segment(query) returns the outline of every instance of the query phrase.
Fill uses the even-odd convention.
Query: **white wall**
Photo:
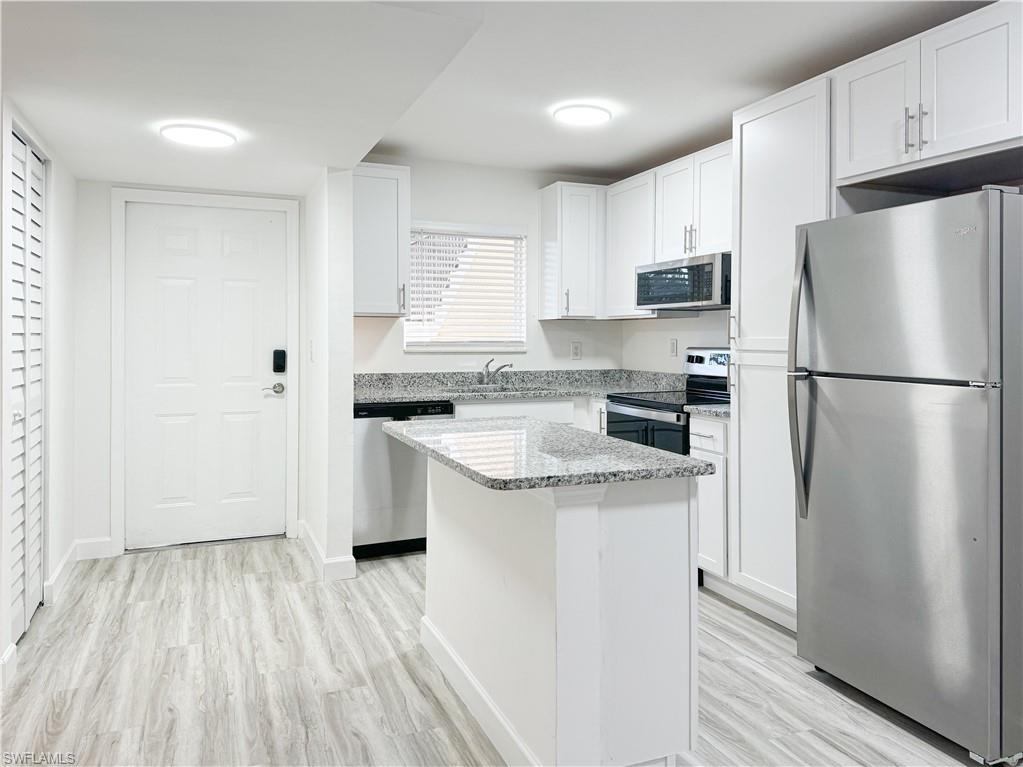
[[[79,540],[78,557],[106,556],[110,545],[110,497],[111,299],[110,182],[79,181],[77,187],[77,247],[74,292],[74,361],[76,380],[74,399],[73,491],[75,500],[75,535]]]
[[[325,580],[353,576],[356,568],[352,555],[353,494],[352,459],[353,446],[352,397],[352,172],[323,170],[307,194],[304,206],[304,241],[302,261],[303,302],[302,311],[300,438],[300,493],[299,512],[301,533]]]
[[[681,373],[685,348],[691,346],[728,346],[727,311],[703,312],[698,316],[682,319],[668,319],[664,318],[622,321],[622,367],[628,369]],[[669,356],[670,342],[673,338],[678,340],[678,357]]]
[[[326,344],[327,298],[327,175],[325,168],[308,192],[303,209],[302,285],[304,294],[301,306],[300,421],[300,450],[299,471],[300,481],[299,518],[304,535],[311,536],[322,558],[326,536],[327,478],[327,414],[328,382]]]
[[[615,368],[621,365],[621,322],[573,321],[539,322],[537,318],[539,302],[539,218],[537,194],[539,189],[558,179],[607,184],[607,179],[593,179],[437,161],[409,160],[398,157],[370,155],[367,161],[386,162],[412,166],[412,222],[436,222],[499,227],[525,233],[528,239],[527,328],[527,352],[518,354],[500,353],[500,361],[512,361],[516,369],[572,368]],[[493,355],[477,353],[464,354],[404,353],[402,323],[398,318],[355,318],[355,372],[380,372],[477,369]],[[582,360],[570,360],[570,344],[574,339],[582,342]]]
[[[59,597],[59,590],[74,561],[75,522],[74,516],[73,467],[74,456],[75,340],[74,310],[77,182],[57,158],[51,158],[49,179],[49,203],[46,281],[45,376],[47,390],[46,437],[48,441],[46,503],[48,518],[46,543],[47,550],[44,598],[47,602]]]

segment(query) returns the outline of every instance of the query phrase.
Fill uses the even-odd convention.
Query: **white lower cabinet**
[[[455,418],[465,418],[531,417],[558,423],[575,424],[575,404],[571,398],[564,400],[486,400],[455,402]]]
[[[600,434],[606,434],[606,407],[607,403],[605,399],[591,399],[589,406],[589,430],[593,431]]]
[[[698,547],[698,565],[704,572],[723,577],[727,577],[727,459],[725,453],[727,423],[719,420],[691,417],[690,422],[691,445],[690,452],[691,457],[707,461],[715,466],[715,474],[699,478],[697,482],[697,511],[699,524]],[[701,442],[716,446],[717,450],[701,448],[696,445]]]

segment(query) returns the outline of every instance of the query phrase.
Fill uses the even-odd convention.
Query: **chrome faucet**
[[[501,365],[492,371],[490,366],[495,360],[495,358],[491,358],[484,366],[481,376],[483,385],[492,385],[497,375],[504,369],[513,367],[513,363],[508,363]]]

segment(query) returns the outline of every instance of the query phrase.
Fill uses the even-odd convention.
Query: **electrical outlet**
[[[678,356],[678,338],[671,338],[669,342],[669,356],[674,357]]]
[[[571,353],[570,355],[572,360],[580,360],[582,357],[582,342],[578,340],[571,341],[570,349]]]

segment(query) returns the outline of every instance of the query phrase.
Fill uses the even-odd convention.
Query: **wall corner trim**
[[[326,581],[350,579],[357,577],[357,567],[355,558],[350,555],[328,558],[324,554],[320,542],[316,539],[311,530],[304,520],[299,520],[300,537],[305,543],[307,551],[322,581]]]
[[[44,604],[48,605],[58,602],[77,560],[77,541],[73,540],[58,563],[52,575],[43,583],[43,598]]]
[[[17,668],[17,646],[11,642],[0,657],[0,690],[9,687],[15,676]]]

